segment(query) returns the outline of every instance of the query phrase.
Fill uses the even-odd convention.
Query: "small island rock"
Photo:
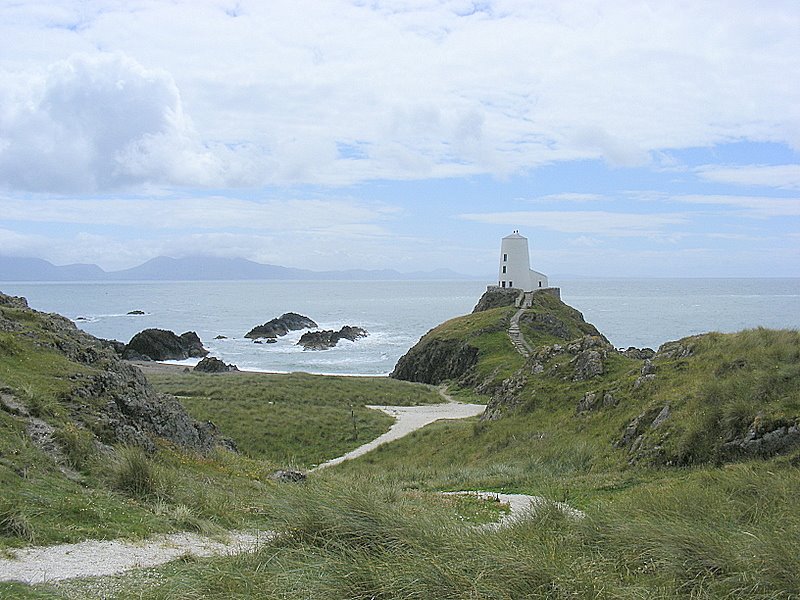
[[[255,327],[244,336],[247,338],[253,339],[262,338],[274,338],[285,335],[290,331],[308,328],[314,328],[318,326],[312,319],[299,314],[290,312],[286,313],[263,324]]]
[[[239,371],[238,367],[233,364],[227,364],[218,358],[212,357],[204,357],[193,369],[193,371],[208,373],[222,373]]]
[[[298,342],[298,345],[302,345],[305,350],[325,350],[335,347],[340,339],[346,339],[353,341],[367,336],[368,332],[362,328],[346,325],[337,332],[332,330],[324,330],[304,333]]]
[[[125,347],[122,357],[129,360],[182,360],[188,358],[203,358],[209,353],[203,346],[201,341],[195,332],[185,332],[179,336],[171,331],[159,329],[147,329],[136,334]]]

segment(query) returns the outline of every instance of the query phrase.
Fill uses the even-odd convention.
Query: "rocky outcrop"
[[[576,409],[577,414],[594,412],[602,408],[606,408],[616,406],[618,402],[617,398],[609,391],[603,392],[587,391],[577,404]]]
[[[595,336],[585,336],[582,338],[572,343],[567,346],[567,351],[576,354],[571,362],[573,366],[573,381],[584,381],[604,374],[604,366],[603,362],[607,357],[609,351],[613,351],[613,349],[604,338]]]
[[[771,424],[758,415],[749,426],[746,433],[723,444],[721,450],[722,459],[727,460],[750,458],[766,458],[792,450],[800,445],[800,423],[780,420]]]
[[[368,335],[368,332],[363,328],[351,326],[344,326],[339,331],[327,330],[308,332],[303,334],[297,344],[303,346],[305,350],[326,350],[335,347],[341,339],[346,339],[350,341],[355,341]]]
[[[189,358],[198,358],[206,356],[209,352],[203,346],[201,341],[195,332],[185,332],[179,336],[171,331],[159,329],[147,329],[135,335],[125,347],[122,357],[128,360],[152,360],[156,361],[169,360],[181,360]]]
[[[437,385],[445,381],[458,379],[467,374],[478,363],[478,349],[466,343],[456,339],[434,339],[428,340],[424,339],[400,358],[390,377],[403,380]]]
[[[650,348],[642,348],[630,347],[625,350],[621,352],[624,356],[635,359],[642,360],[651,359],[655,356],[655,351]]]
[[[282,315],[252,329],[244,336],[249,339],[268,338],[276,338],[285,335],[291,331],[319,327],[312,319],[296,313],[290,312]]]
[[[237,366],[233,364],[227,364],[221,360],[215,357],[204,357],[193,369],[193,371],[205,373],[222,373],[238,371],[239,370]]]
[[[521,294],[521,290],[512,289],[508,288],[490,287],[482,296],[472,312],[476,313],[496,308],[508,306],[515,306],[517,300]]]
[[[59,315],[42,313],[28,308],[24,300],[0,294],[0,316],[19,325],[13,352],[23,355],[55,352],[74,364],[74,372],[66,377],[62,363],[56,376],[62,388],[67,380],[70,385],[53,400],[60,404],[59,414],[64,424],[71,424],[83,431],[89,432],[99,445],[132,444],[154,451],[156,439],[161,438],[186,449],[204,452],[219,444],[232,448],[232,443],[221,437],[213,424],[199,422],[191,418],[175,398],[157,393],[149,384],[139,369],[122,360],[109,344],[78,329],[73,322]],[[19,418],[32,418],[35,414],[24,393],[6,387],[2,392],[3,399],[0,408]],[[38,372],[34,375],[40,380],[49,376],[47,372]],[[58,428],[57,419],[49,423]],[[40,431],[32,426],[31,431]]]
[[[527,379],[524,373],[518,373],[513,376],[503,381],[499,389],[494,393],[483,414],[480,420],[495,420],[501,418],[507,411],[511,411],[517,408],[521,402],[520,392],[524,389]]]

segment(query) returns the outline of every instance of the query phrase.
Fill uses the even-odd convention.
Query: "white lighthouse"
[[[531,269],[528,244],[528,239],[521,235],[517,230],[502,239],[498,283],[500,288],[514,288],[529,292],[548,287],[548,280],[545,275]]]

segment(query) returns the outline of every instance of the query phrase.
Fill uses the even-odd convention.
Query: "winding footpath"
[[[220,538],[214,539],[187,532],[156,536],[142,541],[115,540],[111,541],[88,540],[83,542],[46,547],[32,547],[10,551],[14,558],[0,558],[0,581],[16,581],[29,584],[40,584],[75,578],[116,575],[134,569],[158,566],[187,555],[202,557],[228,555],[254,551],[274,538],[277,533],[269,531],[254,532],[232,531]],[[409,406],[369,406],[393,416],[397,420],[388,432],[344,455],[321,464],[311,471],[317,471],[367,453],[384,443],[398,439],[437,420],[466,418],[478,415],[486,408],[482,405],[456,403],[440,389],[441,394],[448,402],[435,405]],[[508,503],[510,510],[499,522],[480,526],[482,529],[495,530],[509,525],[548,503],[546,499],[518,494],[500,494],[476,491],[463,492],[445,492],[449,494],[473,494],[485,499]],[[560,503],[554,504],[571,516],[581,518],[583,513]]]

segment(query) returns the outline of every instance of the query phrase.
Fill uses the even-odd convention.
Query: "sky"
[[[552,276],[631,277],[800,277],[800,4],[794,0],[523,1],[409,0],[87,0],[68,2],[0,1],[0,255],[44,258],[56,264],[95,263],[108,270],[130,268],[154,257],[212,255],[315,270],[393,268],[405,272],[446,267],[470,275],[496,277],[501,238],[517,229],[529,239],[533,268]]]

